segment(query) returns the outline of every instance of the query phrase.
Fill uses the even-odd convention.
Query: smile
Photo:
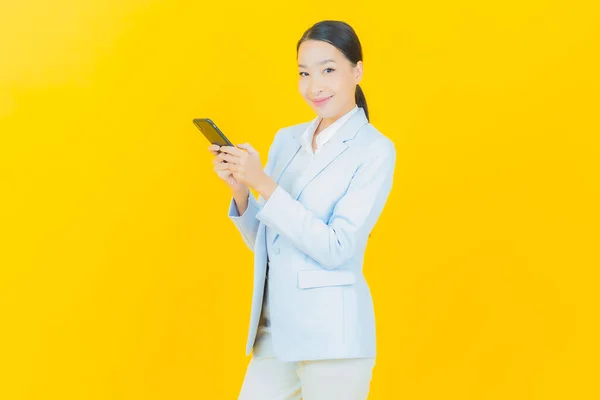
[[[333,95],[326,98],[316,100],[312,100],[315,105],[318,106],[322,106],[326,104],[333,96]]]

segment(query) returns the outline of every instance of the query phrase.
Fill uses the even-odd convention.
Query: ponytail
[[[356,87],[355,95],[355,99],[357,106],[363,108],[368,122],[369,120],[369,115],[365,96],[360,86],[358,84]]]

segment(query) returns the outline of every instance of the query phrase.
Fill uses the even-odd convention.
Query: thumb
[[[251,155],[255,155],[259,153],[248,143],[244,143],[237,146],[239,148],[246,150]]]

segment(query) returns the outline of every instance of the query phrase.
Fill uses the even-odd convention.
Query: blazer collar
[[[358,110],[343,124],[332,138],[331,140],[337,139],[339,141],[346,141],[354,138],[357,133],[359,128],[363,125],[368,122],[363,108],[359,107],[358,106]],[[297,140],[302,141],[302,137],[306,129],[306,126],[298,126],[293,134],[294,138]]]
[[[295,181],[290,192],[292,198],[297,199],[307,184],[349,147],[347,142],[355,138],[361,127],[368,123],[364,109],[359,107],[359,110],[350,117],[339,129],[339,130],[321,150],[314,161],[305,169],[302,172]],[[291,161],[301,148],[302,144],[302,134],[306,128],[306,124],[302,124],[293,128],[292,137],[284,146],[279,153],[277,164],[273,178],[278,183],[282,174]]]

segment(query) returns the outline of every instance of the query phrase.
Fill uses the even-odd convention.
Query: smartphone
[[[232,143],[222,132],[212,120],[207,118],[197,118],[193,120],[194,125],[199,129],[211,144],[215,144],[221,146],[230,146],[235,147]]]

